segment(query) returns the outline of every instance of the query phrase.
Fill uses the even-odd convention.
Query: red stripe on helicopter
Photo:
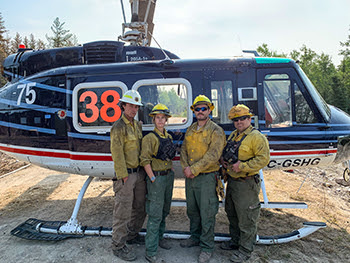
[[[0,150],[20,154],[36,156],[48,157],[61,158],[65,158],[73,160],[88,161],[112,161],[112,157],[110,156],[91,155],[75,154],[60,152],[54,152],[35,150],[29,149],[11,148],[13,147],[0,146]],[[333,154],[337,152],[337,149],[329,149],[325,150],[324,149],[320,150],[310,150],[296,151],[274,152],[270,152],[270,156],[290,156],[297,155],[295,156],[302,155],[314,155]],[[181,157],[177,156],[172,160],[179,161]]]
[[[293,151],[279,152],[275,152],[271,151],[270,154],[270,156],[282,156],[299,155],[309,155],[328,154],[332,154],[337,152],[337,149],[329,149],[325,150],[323,149],[321,150],[311,150]]]
[[[73,160],[90,161],[112,161],[112,157],[110,156],[89,155],[73,154],[61,152],[52,152],[35,150],[21,149],[2,146],[0,146],[0,150],[20,154],[36,156],[44,157],[65,158]]]

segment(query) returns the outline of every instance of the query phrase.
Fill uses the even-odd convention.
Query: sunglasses
[[[206,107],[198,107],[194,109],[196,112],[200,112],[200,111],[204,112],[208,110],[208,108]]]
[[[243,116],[239,117],[233,119],[234,122],[238,122],[239,120],[242,121],[246,120],[248,117],[249,116]]]

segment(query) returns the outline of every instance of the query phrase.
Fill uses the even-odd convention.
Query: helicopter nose
[[[341,162],[348,161],[350,158],[350,135],[345,135],[347,136],[339,137],[338,140],[337,149],[337,153],[335,158],[333,162],[334,163],[336,164]]]

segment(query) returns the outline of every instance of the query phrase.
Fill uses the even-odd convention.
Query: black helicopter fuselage
[[[137,48],[129,48],[128,53],[135,57],[124,63],[126,51],[119,53],[120,61],[106,61],[102,64],[83,62],[86,56],[82,48],[81,58],[74,63],[56,67],[52,61],[53,68],[41,72],[32,62],[29,68],[22,65],[22,71],[17,67],[17,75],[10,71],[14,79],[0,90],[0,150],[13,155],[17,158],[51,169],[73,173],[104,177],[113,177],[113,166],[110,150],[110,129],[114,122],[120,118],[121,112],[118,103],[123,93],[131,88],[137,90],[141,95],[144,106],[140,108],[137,118],[143,122],[144,134],[154,129],[148,113],[156,103],[165,103],[172,113],[167,129],[180,146],[187,128],[196,120],[189,107],[197,95],[203,94],[210,98],[216,107],[211,116],[212,120],[220,125],[228,136],[234,129],[233,123],[227,117],[228,112],[233,105],[240,103],[250,106],[255,116],[252,124],[266,135],[270,144],[271,160],[266,169],[289,169],[325,165],[348,160],[350,153],[348,148],[350,131],[350,116],[338,109],[325,103],[297,64],[292,59],[276,58],[244,58],[185,60],[179,59],[174,55],[169,59],[161,60],[161,52],[157,56],[143,57],[138,54]]]

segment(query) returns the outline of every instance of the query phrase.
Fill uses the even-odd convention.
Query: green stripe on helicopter
[[[291,59],[285,58],[262,58],[264,57],[258,58],[259,57],[255,58],[257,64],[275,63],[288,63],[292,60]]]

